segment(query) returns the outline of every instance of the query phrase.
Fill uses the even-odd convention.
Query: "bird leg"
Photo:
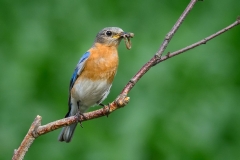
[[[81,127],[83,128],[82,123],[82,122],[83,121],[79,120],[82,115],[86,120],[86,118],[83,113],[82,114],[79,107],[80,105],[80,101],[77,101],[78,110],[76,114],[76,116]]]

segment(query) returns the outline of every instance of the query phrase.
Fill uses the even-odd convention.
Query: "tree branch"
[[[30,127],[29,131],[28,131],[26,136],[25,136],[23,141],[22,142],[20,146],[17,150],[14,150],[14,154],[12,158],[12,160],[22,160],[24,157],[29,148],[35,139],[35,135],[34,137],[33,135],[36,130],[41,124],[41,117],[39,116],[37,116]]]
[[[156,64],[168,59],[172,57],[187,51],[203,44],[205,44],[210,40],[216,37],[233,28],[234,27],[235,27],[240,24],[240,17],[238,17],[236,21],[230,25],[215,33],[197,42],[186,47],[171,53],[169,51],[166,56],[162,57],[161,58],[157,60]]]
[[[170,41],[179,27],[190,11],[193,7],[197,0],[191,0],[191,1],[173,27],[170,31],[166,36],[158,51],[136,74],[126,85],[120,94],[113,102],[106,106],[100,109],[90,112],[86,113],[82,116],[78,117],[79,116],[73,116],[52,122],[45,125],[41,126],[41,117],[37,116],[31,126],[27,134],[18,149],[14,151],[14,156],[13,154],[12,160],[23,160],[24,156],[35,139],[40,136],[49,132],[53,131],[57,129],[80,121],[84,121],[101,117],[107,115],[120,108],[124,107],[128,103],[130,99],[127,95],[134,86],[140,79],[150,68],[159,63],[169,58],[187,51],[207,42],[212,39],[234,27],[240,24],[240,18],[238,18],[236,22],[212,35],[198,42],[177,51],[168,54],[162,57],[162,55]]]
[[[176,32],[177,30],[180,26],[184,20],[185,18],[191,10],[195,4],[198,0],[191,0],[191,1],[184,11],[175,24],[168,34],[166,35],[164,40],[162,44],[159,49],[155,55],[159,58],[161,57],[166,48],[173,36]]]
[[[123,97],[121,94],[116,98],[117,99],[108,105],[100,109],[91,112],[85,113],[79,117],[77,116],[73,116],[55,121],[42,126],[41,127],[41,123],[42,117],[38,115],[35,119],[30,128],[27,134],[24,138],[20,146],[17,150],[14,150],[14,154],[12,158],[12,160],[22,160],[33,142],[36,138],[42,135],[60,128],[64,126],[67,126],[74,123],[86,121],[92,119],[98,118],[103,116],[107,116],[114,111],[118,109],[123,107],[129,102],[130,98],[125,96]]]
[[[186,17],[197,1],[198,0],[191,0],[191,1],[182,14],[176,22],[172,28],[167,35],[166,35],[164,40],[159,49],[152,59],[149,60],[137,73],[128,83],[124,88],[122,92],[120,93],[123,95],[127,95],[129,92],[133,87],[140,79],[151,67],[155,65],[158,59],[161,59],[161,57],[163,53],[168,45],[170,41]]]

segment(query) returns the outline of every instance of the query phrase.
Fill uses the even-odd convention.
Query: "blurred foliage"
[[[60,129],[38,138],[27,153],[25,159],[33,159],[37,160],[48,159],[66,159],[143,160],[151,159],[174,160],[234,160],[240,158],[240,28],[236,27],[206,44],[159,64],[149,71],[137,84],[130,93],[131,101],[126,107],[115,112],[108,118],[104,117],[83,123],[84,128],[78,127],[71,143],[67,144],[58,142],[57,137]],[[11,159],[14,149],[18,147],[36,115],[42,115],[44,124],[63,118],[67,110],[68,88],[70,78],[76,64],[83,53],[91,46],[98,31],[107,26],[117,26],[122,28],[126,31],[134,32],[136,36],[132,40],[133,47],[129,52],[123,43],[119,46],[120,60],[120,66],[110,94],[105,103],[111,102],[117,96],[128,81],[156,52],[165,36],[190,1],[166,0],[131,1],[127,0],[115,1],[108,0],[98,1],[33,0],[12,1],[6,0],[0,0],[0,70],[1,74],[0,83],[0,99],[1,105],[0,128],[1,132],[0,137],[0,159]],[[240,0],[211,0],[197,3],[172,40],[166,51],[174,51],[202,39],[234,22],[240,12]],[[100,108],[96,107],[90,110]]]

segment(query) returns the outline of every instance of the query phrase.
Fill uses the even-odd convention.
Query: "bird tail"
[[[70,142],[74,132],[77,125],[77,123],[73,123],[75,124],[71,124],[70,126],[63,127],[63,128],[60,134],[59,135],[58,140],[62,142],[64,141],[68,143]]]

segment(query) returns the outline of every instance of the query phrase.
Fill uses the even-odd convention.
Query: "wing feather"
[[[85,65],[86,60],[89,58],[90,54],[90,52],[86,52],[80,59],[75,69],[71,79],[70,81],[69,90],[69,97],[68,101],[69,111],[65,117],[68,117],[69,113],[71,109],[71,90],[74,84],[78,77],[81,73]]]

